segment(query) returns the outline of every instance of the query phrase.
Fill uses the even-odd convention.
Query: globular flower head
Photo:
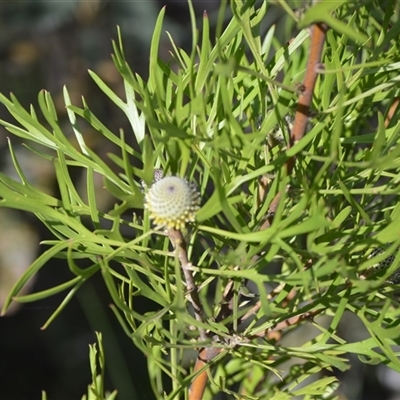
[[[174,176],[168,176],[156,181],[147,192],[145,196],[145,206],[150,212],[150,217],[157,226],[164,226],[168,228],[183,229],[187,222],[194,222],[196,212],[199,208],[200,204],[200,194],[194,184],[189,182],[184,179]]]

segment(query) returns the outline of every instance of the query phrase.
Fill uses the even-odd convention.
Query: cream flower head
[[[200,206],[200,194],[194,184],[189,182],[184,179],[174,176],[168,176],[157,181],[150,187],[145,196],[145,206],[150,212],[150,218],[154,220],[155,225],[182,230],[188,222],[194,222],[196,212]]]

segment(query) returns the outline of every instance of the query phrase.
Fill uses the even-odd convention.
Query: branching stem
[[[321,57],[328,27],[324,24],[316,24],[311,27],[311,42],[308,62],[304,80],[302,84],[296,111],[293,127],[291,131],[290,140],[288,148],[293,147],[304,135],[306,131],[308,121],[310,117],[310,113],[314,88],[321,66]],[[262,225],[260,230],[266,229],[271,225],[273,217],[282,196],[282,192],[278,192],[272,201],[267,212],[265,221]],[[286,164],[287,176],[291,175],[297,157],[293,156],[287,160]]]
[[[167,230],[167,234],[172,244],[176,251],[185,279],[188,297],[192,305],[194,310],[194,314],[197,321],[204,322],[204,314],[203,309],[198,293],[198,289],[194,281],[193,274],[190,268],[192,265],[189,261],[188,257],[187,252],[186,242],[183,236],[181,231],[171,228]],[[202,341],[207,341],[207,334],[203,328],[199,328],[199,336]]]

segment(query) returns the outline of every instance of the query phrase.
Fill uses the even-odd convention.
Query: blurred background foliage
[[[148,74],[149,47],[154,24],[161,8],[166,5],[166,17],[163,29],[170,32],[179,47],[190,48],[191,40],[189,15],[186,0],[112,1],[99,0],[87,1],[82,0],[68,1],[25,0],[16,2],[0,2],[0,92],[6,94],[13,92],[25,107],[37,102],[37,93],[44,88],[52,93],[60,119],[67,117],[62,95],[63,85],[67,85],[73,104],[78,104],[82,95],[89,100],[92,111],[113,131],[128,128],[126,118],[100,91],[88,74],[87,69],[93,70],[117,93],[122,92],[122,82],[111,60],[111,39],[116,38],[116,25],[120,26],[124,41],[126,58],[132,69],[146,79]],[[40,327],[63,298],[63,293],[40,302],[25,305],[0,320],[0,372],[4,379],[0,389],[0,398],[12,400],[39,398],[41,390],[46,390],[49,399],[66,400],[81,398],[91,378],[88,362],[88,344],[96,342],[95,331],[102,331],[107,363],[107,388],[118,388],[118,399],[153,399],[148,380],[146,362],[142,354],[134,349],[130,341],[121,330],[108,306],[110,300],[100,277],[94,277],[78,293],[63,313],[54,321],[49,329],[41,332]],[[0,302],[21,271],[33,261],[42,250],[38,245],[39,241],[50,238],[50,234],[29,215],[2,209],[0,216]],[[349,399],[400,399],[400,377],[380,366],[366,366],[355,359],[352,369],[342,377],[343,389]],[[56,193],[55,178],[46,163],[33,162],[32,153],[19,148],[18,158],[31,181],[49,193]],[[278,3],[268,14],[264,29],[276,23],[276,39],[281,45],[291,40],[295,26]],[[65,281],[69,270],[57,259],[41,270],[37,280],[32,283],[36,292]],[[206,9],[211,23],[215,25],[219,0],[192,1],[199,20]],[[0,127],[0,167],[8,176],[13,174],[7,146],[7,132]],[[85,134],[91,148],[100,156],[111,150],[89,126]],[[160,47],[160,57],[169,59],[170,46],[166,36]],[[349,319],[343,336],[357,334],[357,326]],[[300,0],[287,2],[295,10],[301,10],[306,2]],[[136,305],[141,313],[145,312],[147,303],[143,300]],[[4,108],[0,108],[0,119],[11,119]],[[104,197],[98,207],[108,207],[110,199]],[[76,175],[77,182],[85,178]]]

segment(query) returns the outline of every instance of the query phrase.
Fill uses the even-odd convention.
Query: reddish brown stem
[[[194,380],[190,388],[189,395],[189,400],[201,400],[203,396],[207,384],[208,378],[208,369],[204,369]],[[209,362],[219,354],[223,350],[220,348],[207,347],[200,350],[199,354],[194,367],[194,372],[198,372],[200,370]]]
[[[292,147],[304,136],[310,115],[313,93],[319,70],[321,69],[321,56],[326,36],[327,26],[324,24],[316,24],[311,29],[311,40],[309,56],[306,72],[299,97],[293,127],[291,131],[290,140],[288,148]],[[271,224],[275,212],[282,196],[282,192],[278,192],[272,201],[267,212],[267,217],[265,221],[261,226],[261,230],[268,228]],[[291,174],[293,170],[296,158],[294,155],[288,159],[286,163],[287,176]]]
[[[185,278],[187,293],[189,299],[192,304],[194,311],[194,315],[197,321],[202,322],[204,317],[203,309],[198,293],[198,289],[194,281],[193,274],[190,268],[192,265],[189,261],[186,246],[186,242],[183,236],[181,231],[171,228],[167,232],[169,238],[177,253],[178,258],[180,262],[181,268]],[[199,336],[202,341],[207,341],[207,334],[203,328],[199,328]]]
[[[276,332],[281,331],[286,328],[290,326],[298,324],[303,321],[311,319],[322,312],[323,311],[321,308],[320,310],[316,310],[305,313],[295,316],[289,318],[283,321],[282,321],[274,326],[265,330],[265,331],[260,332],[255,336],[260,337],[264,337],[273,332]]]
[[[291,147],[296,143],[304,136],[309,118],[314,88],[321,66],[321,56],[325,40],[327,28],[326,24],[316,24],[311,29],[311,40],[309,57],[306,72],[303,83],[296,110],[295,119],[293,125],[289,147]],[[293,169],[288,167],[288,174],[290,174]]]
[[[395,98],[391,106],[390,105],[389,111],[385,120],[385,127],[388,127],[389,125],[399,108],[400,102],[400,98],[398,97],[396,98]]]

